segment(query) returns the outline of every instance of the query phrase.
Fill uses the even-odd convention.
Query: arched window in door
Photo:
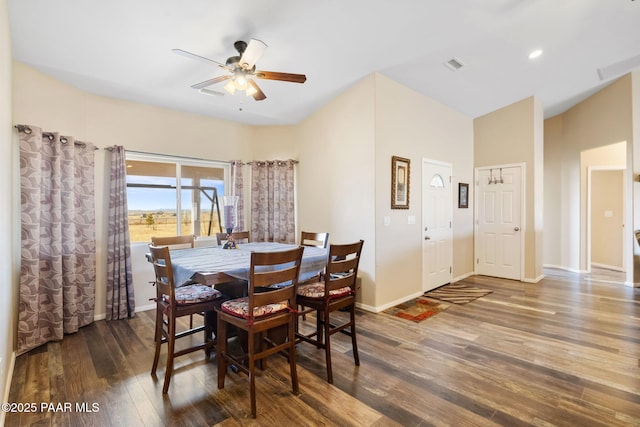
[[[432,178],[430,182],[430,186],[433,188],[444,188],[445,186],[444,180],[440,174],[435,174]]]

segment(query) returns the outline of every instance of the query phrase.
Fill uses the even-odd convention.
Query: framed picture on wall
[[[469,185],[466,183],[459,183],[458,188],[458,207],[461,208],[468,208],[468,191]]]
[[[409,209],[410,183],[410,160],[408,159],[396,156],[392,156],[392,178],[391,201],[391,209]]]

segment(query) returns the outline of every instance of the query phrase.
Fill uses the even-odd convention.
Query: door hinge
[[[452,266],[450,266],[450,275],[452,272]]]
[[[477,258],[477,264],[479,264],[479,258]]]

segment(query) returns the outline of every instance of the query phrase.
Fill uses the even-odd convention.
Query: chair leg
[[[214,332],[214,328],[216,323],[215,315],[216,316],[215,311],[204,311],[204,342],[206,346],[205,351],[206,359],[209,360],[212,350],[212,344]]]
[[[352,345],[354,357],[354,361],[356,366],[360,366],[359,357],[357,343],[356,335],[355,314],[355,307],[356,306],[352,305],[350,311],[351,326],[350,327],[351,333]]]
[[[218,389],[223,389],[224,385],[227,367],[227,361],[226,357],[227,349],[227,323],[218,316],[216,337],[217,341],[217,347],[216,354],[217,352],[218,375]]]
[[[158,306],[156,309],[156,328],[154,337],[155,345],[155,353],[151,373],[153,375],[155,375],[157,368],[162,341],[162,334],[163,316],[162,311]]]
[[[290,367],[290,372],[292,384],[292,390],[295,395],[299,395],[299,387],[297,374],[296,361],[295,329],[295,324],[297,321],[297,314],[291,314],[291,318],[288,329],[289,348],[288,352],[288,356]]]
[[[175,339],[175,334],[176,330],[175,323],[175,317],[170,314],[168,329],[168,333],[167,342],[168,346],[167,353],[167,360],[164,383],[163,390],[163,394],[167,394],[172,374],[174,361]]]
[[[325,311],[323,316],[324,318],[324,341],[325,355],[327,371],[327,377],[328,383],[333,384],[331,357],[330,334],[330,329],[331,329],[329,313],[328,311]]]
[[[316,333],[317,345],[316,345],[318,349],[322,348],[323,340],[323,328],[324,316],[324,312],[319,310],[316,310]]]
[[[251,409],[252,417],[256,418],[257,414],[256,401],[255,372],[255,361],[254,357],[256,350],[255,341],[255,337],[253,332],[248,332],[248,373],[250,385],[250,393]]]

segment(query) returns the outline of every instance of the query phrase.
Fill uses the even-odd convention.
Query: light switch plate
[[[416,224],[416,216],[412,215],[409,215],[407,218],[407,224],[411,225]]]
[[[390,216],[384,216],[383,221],[384,226],[389,226],[391,224],[391,220]]]

